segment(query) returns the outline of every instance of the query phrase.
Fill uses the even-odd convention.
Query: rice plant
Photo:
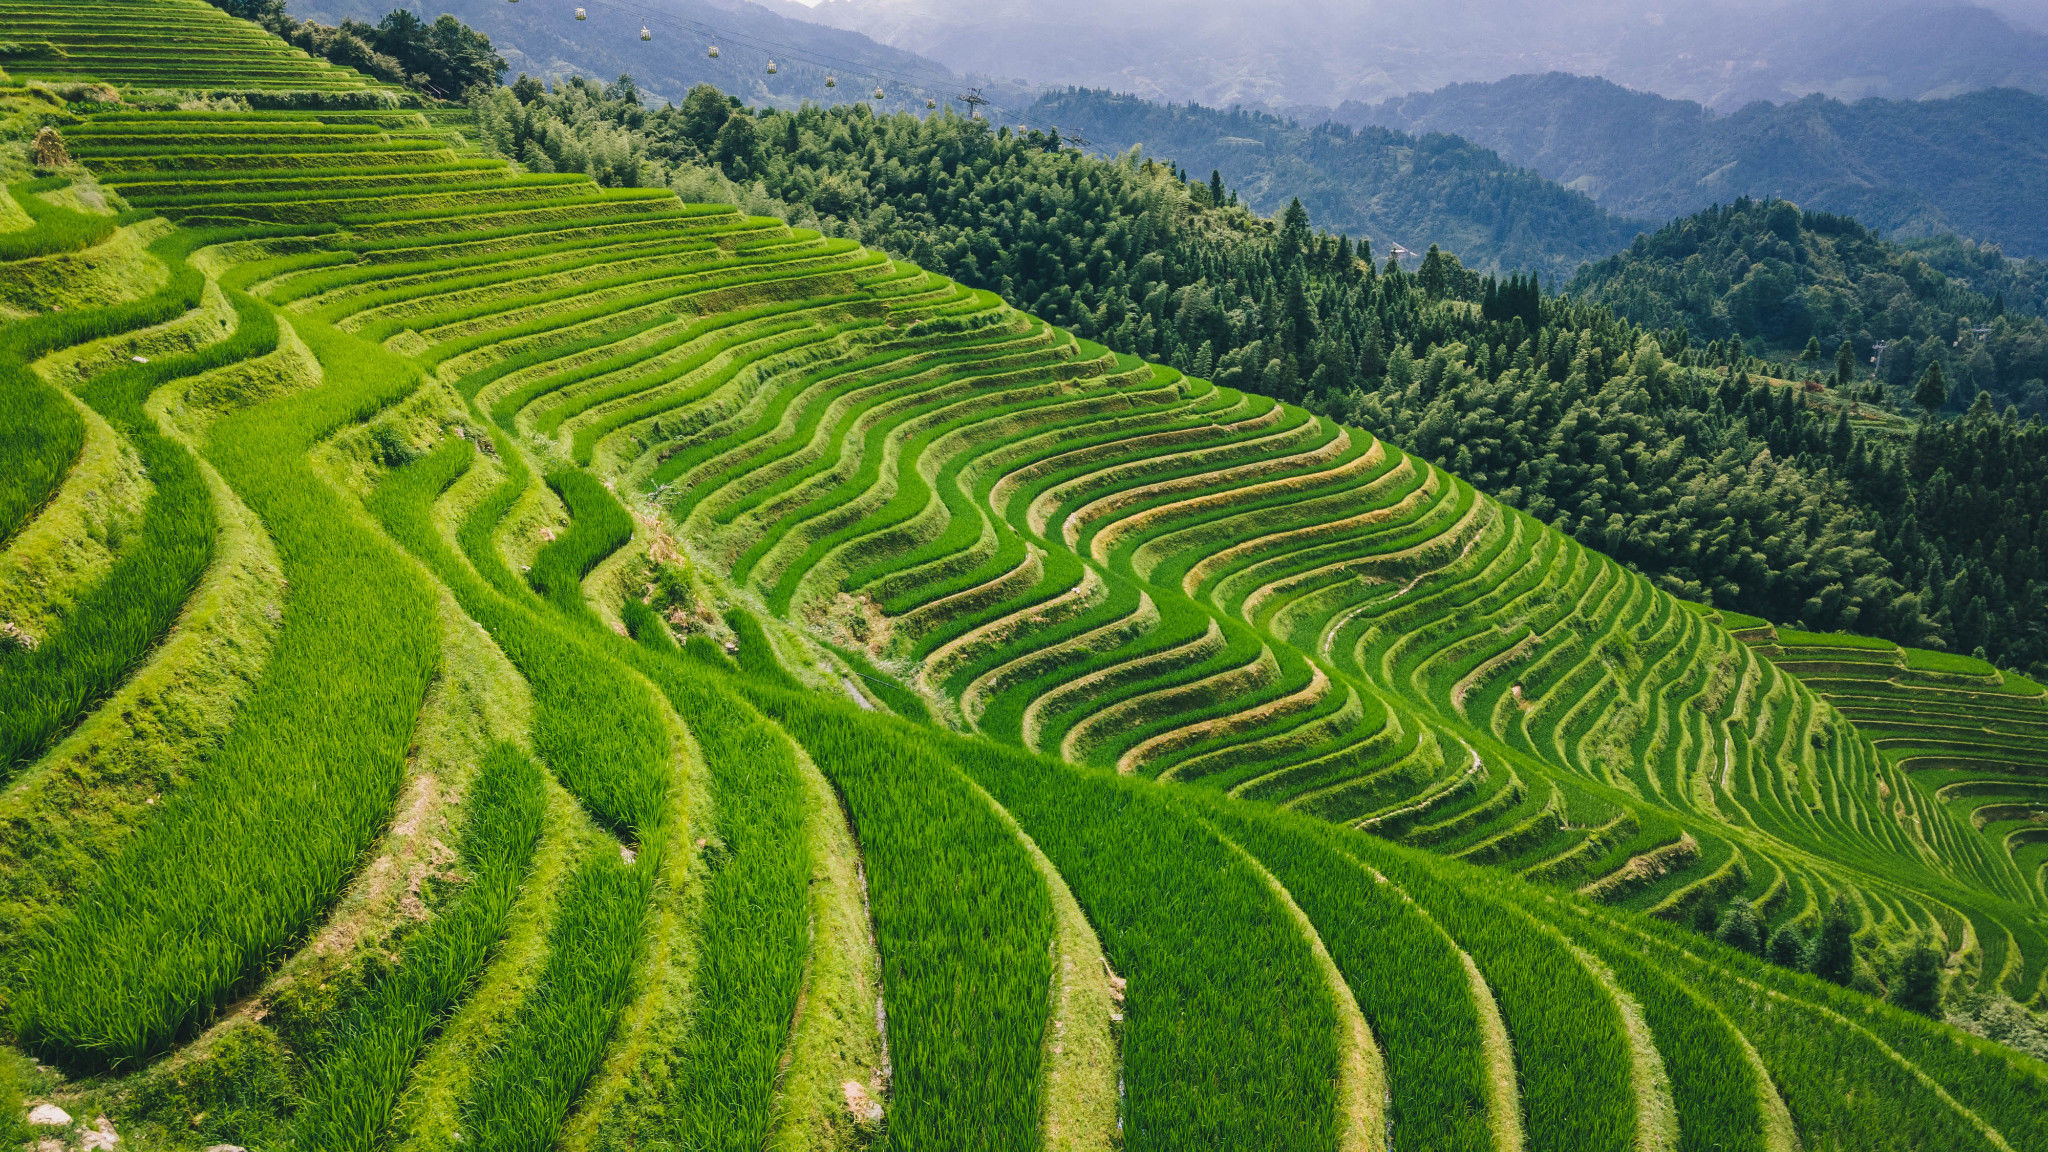
[[[762,687],[752,697],[803,746],[845,799],[862,851],[882,964],[892,1074],[888,1128],[892,1148],[1035,1149],[1043,1087],[1041,1061],[1051,978],[1051,905],[1043,882],[1021,845],[926,735],[843,704],[822,705],[806,695]]]
[[[1531,1146],[1622,1151],[1633,1146],[1638,1130],[1636,1099],[1630,1075],[1630,1049],[1619,1004],[1557,932],[1538,929],[1535,922],[1471,883],[1453,884],[1435,871],[1363,837],[1348,837],[1344,848],[1400,883],[1471,954],[1493,988],[1516,1051],[1527,1134]]]
[[[547,481],[569,508],[572,518],[571,529],[536,553],[528,579],[543,598],[573,617],[594,617],[583,595],[581,581],[604,558],[625,544],[632,537],[632,519],[596,478],[582,471],[564,470],[549,474]]]
[[[51,204],[35,194],[64,188],[71,182],[65,177],[50,177],[8,185],[7,191],[33,222],[30,228],[20,232],[0,232],[0,262],[79,251],[105,242],[123,221],[113,215],[89,214]]]
[[[541,758],[598,822],[623,836],[654,842],[665,826],[668,790],[667,737],[655,715],[646,687],[593,648],[591,640],[535,610],[540,606],[515,584],[509,592],[492,588],[472,574],[431,524],[431,501],[470,466],[476,451],[467,440],[451,437],[440,448],[386,477],[371,504],[388,530],[437,574],[463,604],[464,610],[486,627],[532,687],[535,700],[534,745]],[[500,487],[499,497],[508,503],[523,480],[515,476]],[[578,585],[570,582],[576,610],[588,617]],[[486,525],[481,548],[490,550]]]
[[[1121,1050],[1128,1099],[1123,1118],[1126,1146],[1133,1149],[1201,1147],[1304,1149],[1334,1147],[1337,1016],[1308,946],[1268,889],[1227,844],[1145,785],[963,740],[945,740],[940,746],[1008,808],[1054,863],[1087,911],[1118,974],[1128,981]]]
[[[13,537],[52,497],[84,446],[84,425],[81,418],[59,391],[34,376],[18,358],[0,349],[0,546]]]
[[[272,659],[220,750],[91,883],[26,961],[24,981],[11,1006],[17,1033],[34,1049],[76,1067],[123,1066],[156,1054],[206,1021],[217,1006],[251,984],[336,896],[385,818],[398,785],[410,736],[436,657],[432,601],[421,579],[381,537],[352,517],[302,459],[314,438],[410,389],[412,378],[376,373],[365,362],[335,359],[323,388],[282,398],[225,418],[213,428],[207,454],[271,531],[292,587]]]
[[[688,1148],[737,1151],[761,1147],[775,1133],[776,1091],[812,944],[808,902],[813,862],[806,829],[806,796],[792,741],[732,689],[683,659],[671,642],[665,650],[633,660],[661,688],[698,740],[710,772],[715,862],[698,927],[700,950],[695,976],[700,1007],[671,1062],[671,1072],[645,1136]]]
[[[234,80],[290,111],[101,110],[66,133],[108,187],[183,224],[157,247],[171,281],[140,302],[22,319],[0,334],[0,543],[46,502],[79,450],[75,415],[26,368],[47,351],[169,320],[197,304],[203,279],[185,256],[210,243],[239,318],[234,337],[190,354],[102,374],[79,393],[138,447],[156,487],[138,543],[36,653],[0,653],[0,761],[36,756],[149,655],[204,568],[212,529],[195,469],[140,413],[152,387],[271,348],[282,307],[325,370],[320,386],[222,419],[202,449],[276,540],[290,581],[276,653],[220,751],[160,803],[32,950],[6,1002],[19,1039],[69,1069],[129,1068],[192,1035],[306,937],[385,823],[435,656],[437,579],[531,688],[533,761],[501,747],[482,765],[454,885],[306,1052],[294,1133],[304,1147],[378,1147],[410,1073],[489,962],[531,853],[547,774],[621,843],[595,845],[560,888],[537,980],[470,1059],[441,1119],[482,1148],[553,1148],[611,1056],[633,1058],[598,1143],[748,1150],[793,1138],[777,1105],[812,953],[809,755],[837,791],[864,854],[893,1065],[883,1142],[898,1149],[1044,1146],[1047,1055],[1059,1006],[1049,886],[980,783],[1045,851],[1128,986],[1117,1031],[1128,1148],[1330,1149],[1338,1140],[1339,1008],[1348,990],[1384,1050],[1393,1148],[1498,1149],[1518,1123],[1529,1147],[1618,1152],[1675,1134],[1677,1149],[2048,1147],[2039,1066],[1858,994],[1731,953],[1674,925],[1741,893],[1781,922],[1854,889],[1873,939],[1938,927],[1984,971],[1979,987],[2034,994],[2048,950],[2030,911],[2046,846],[2028,836],[2040,692],[1973,661],[1712,618],[1425,461],[1301,409],[1119,356],[878,252],[652,189],[601,190],[581,175],[520,176],[468,149],[460,111],[320,108],[360,83],[195,0],[128,0],[133,29],[96,32],[101,4],[0,0],[8,30],[66,45],[22,73],[210,87]],[[636,527],[607,484],[641,483],[724,603],[738,659],[626,600],[627,642],[602,627],[581,585]],[[403,403],[402,420],[492,426],[382,474],[344,453],[327,454],[370,513],[314,475],[306,453]],[[688,907],[690,1000],[669,1035],[620,1037],[657,907]],[[498,538],[511,511],[541,494],[518,437],[534,431],[571,461],[545,475],[571,522],[518,573]],[[807,632],[893,712],[976,728],[965,736],[807,692],[775,658]],[[37,229],[0,238],[0,258],[79,251],[125,220],[55,209],[18,187]],[[487,455],[501,473],[444,538],[437,501]],[[1242,849],[1287,890],[1345,980],[1333,990],[1305,932]],[[671,761],[699,750],[708,797],[679,797]],[[703,804],[695,854],[669,839],[682,803]],[[442,368],[468,411],[445,411]]]
[[[1225,832],[1272,871],[1312,921],[1355,996],[1385,1054],[1390,1094],[1388,1124],[1396,1146],[1484,1152],[1495,1147],[1488,1097],[1486,1055],[1474,990],[1454,939],[1397,888],[1382,881],[1325,840],[1327,827],[1300,817],[1259,814],[1234,806],[1203,806]]]
[[[499,744],[485,756],[467,800],[469,813],[459,848],[465,879],[423,928],[405,939],[394,966],[325,1025],[323,1041],[300,1084],[303,1100],[292,1130],[299,1147],[367,1152],[379,1145],[405,1076],[416,1057],[480,973],[499,940],[541,830],[543,811],[542,775],[531,759],[514,747]]]
[[[512,1026],[482,1058],[461,1108],[466,1138],[480,1147],[518,1152],[540,1152],[554,1146],[562,1121],[603,1058],[608,1040],[628,998],[634,966],[645,945],[643,925],[660,863],[660,851],[650,850],[629,866],[615,852],[601,851],[573,874],[560,894],[560,911],[548,937],[549,954],[537,987]]]
[[[277,324],[268,310],[240,292],[229,295],[237,316],[236,330],[225,339],[186,354],[112,368],[87,382],[82,395],[135,448],[154,484],[137,536],[102,579],[75,603],[64,625],[39,646],[0,667],[0,777],[28,762],[120,683],[164,636],[210,563],[215,525],[210,496],[189,451],[157,430],[142,404],[161,384],[269,353],[277,344]]]

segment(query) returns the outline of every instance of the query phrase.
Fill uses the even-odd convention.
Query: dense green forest
[[[754,112],[705,87],[676,107],[646,108],[629,82],[542,84],[528,79],[473,99],[489,145],[540,170],[583,170],[608,183],[672,184],[688,199],[723,199],[899,253],[1116,348],[1360,423],[1443,463],[1490,491],[1695,598],[1775,620],[1880,634],[1909,643],[1944,643],[2025,668],[2048,659],[2041,509],[2048,508],[2041,426],[1983,410],[1910,446],[1885,441],[1744,374],[1741,354],[1695,348],[1675,316],[1659,337],[1596,302],[1531,297],[1527,280],[1509,291],[1438,252],[1415,271],[1376,267],[1370,245],[1314,229],[1300,204],[1269,221],[1236,204],[1220,179],[1187,179],[1174,166],[1127,157],[1115,163],[1077,154],[1050,133],[1017,134],[956,116],[875,116],[863,107]],[[2004,445],[2010,466],[1979,468],[1986,443]],[[1940,501],[1940,520],[1920,509],[1923,496]]]
[[[1045,95],[1029,109],[1028,121],[1083,134],[1092,149],[1119,152],[1135,147],[1194,172],[1216,171],[1258,212],[1271,214],[1298,198],[1317,220],[1331,229],[1420,252],[1432,243],[1459,254],[1466,263],[1483,269],[1534,271],[1562,281],[1582,263],[1621,248],[1646,225],[1608,212],[1583,196],[1453,135],[1408,133],[1325,122],[1314,126],[1243,108],[1221,111],[1192,104],[1162,104],[1100,90],[1070,89]]]
[[[1836,99],[1817,94],[1786,101],[1752,103],[1721,117],[1696,103],[1623,87],[1607,79],[1553,72],[1448,87],[1337,109],[1336,119],[1355,126],[1377,126],[1414,133],[1451,132],[1586,194],[1615,213],[1661,221],[1744,196],[1780,196],[1811,207],[1854,216],[1867,226],[1890,237],[1960,233],[2023,255],[2048,256],[2048,97],[2012,88],[1991,88],[1938,99]]]
[[[211,0],[218,8],[259,25],[310,54],[395,84],[402,84],[437,97],[457,98],[475,85],[496,85],[508,63],[494,51],[489,37],[445,13],[430,24],[407,8],[393,8],[375,24],[346,18],[331,26],[287,14],[287,0]]]
[[[1949,235],[1892,241],[1894,246],[1917,257],[1979,295],[2001,303],[2005,312],[2048,317],[2048,263],[2038,258],[2015,259],[2007,256],[2000,248]]]
[[[2008,307],[2002,288],[2012,285],[2034,311],[2033,285],[2012,274],[1987,278],[1988,295],[1952,280],[1933,260],[1886,243],[1852,218],[1802,209],[1785,201],[1743,199],[1674,222],[1621,253],[1582,270],[1567,290],[1646,326],[1684,328],[1700,341],[1741,338],[1752,353],[1801,349],[1812,340],[1829,350],[1849,340],[1860,363],[1876,357],[1878,374],[1902,396],[1937,362],[1950,389],[1948,409],[1962,412],[1984,391],[1996,405],[2016,404],[2023,414],[2048,412],[2048,322]],[[1968,251],[1954,244],[1929,249],[1933,258],[1959,264]]]

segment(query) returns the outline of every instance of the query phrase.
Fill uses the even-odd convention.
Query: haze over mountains
[[[565,4],[516,6],[501,0],[430,0],[424,3],[395,0],[293,0],[293,14],[330,23],[345,17],[375,23],[395,6],[411,7],[429,19],[445,11],[488,35],[515,75],[523,72],[545,78],[578,74],[607,81],[627,73],[653,99],[679,101],[694,83],[711,83],[753,105],[788,106],[827,95],[824,77],[838,71],[846,76],[851,94],[857,78],[869,93],[878,80],[886,80],[890,105],[921,107],[928,96],[951,96],[962,82],[942,65],[859,34],[816,24],[743,0],[638,0],[630,9],[600,2],[585,4],[588,20],[576,21]],[[637,36],[643,24],[654,38],[643,42]],[[777,74],[765,71],[770,58],[778,62]],[[721,52],[714,60],[706,50],[715,43]]]
[[[1333,106],[1348,100],[1373,102],[1449,84],[1554,70],[1606,77],[1621,84],[1730,111],[1755,100],[1787,101],[1817,92],[1850,100],[1872,95],[1917,100],[2004,85],[2048,93],[2048,33],[1985,7],[1939,0],[1713,0],[1686,6],[1655,0],[1592,0],[1567,6],[1510,4],[1500,0],[1394,0],[1366,5],[1339,0],[1285,0],[1254,6],[1223,0],[1133,0],[1107,5],[1087,0],[825,0],[807,15],[966,71],[1119,90],[1155,99],[1196,100],[1210,105]],[[781,0],[782,10],[804,16],[801,6]]]
[[[2048,98],[2014,89],[1993,89],[1945,99],[1840,101],[1816,95],[1783,105],[1755,104],[1722,117],[1697,104],[1626,89],[1604,80],[1554,73],[1463,85],[1368,105],[1348,104],[1337,118],[1354,126],[1376,125],[1418,133],[1451,132],[1587,195],[1617,214],[1662,220],[1742,196],[1780,196],[1807,206],[1847,214],[1890,236],[1922,236],[1952,232],[1999,244],[2011,255],[2048,253]]]
[[[1625,246],[1640,232],[1654,230],[1657,222],[1611,213],[1581,193],[1507,162],[1491,150],[1447,134],[1415,135],[1385,128],[1301,123],[1267,113],[1152,102],[1099,90],[1072,89],[1046,95],[1030,108],[1027,119],[1083,135],[1096,151],[1119,152],[1140,145],[1147,156],[1175,162],[1198,179],[1214,170],[1255,211],[1270,216],[1298,197],[1318,225],[1371,242],[1377,261],[1391,255],[1395,244],[1419,254],[1433,244],[1458,254],[1467,265],[1487,271],[1537,271],[1555,284],[1570,278],[1582,263],[1601,259]]]

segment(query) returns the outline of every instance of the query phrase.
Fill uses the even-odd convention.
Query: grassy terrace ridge
[[[2048,1065],[1868,994],[1904,986],[1894,950],[1932,940],[1955,988],[2029,1001],[2042,990],[2048,696],[1970,660],[1717,619],[1373,434],[1106,350],[888,254],[667,193],[522,173],[467,146],[460,111],[356,108],[360,77],[305,59],[199,0],[0,4],[48,53],[6,57],[9,76],[228,92],[275,74],[293,109],[151,112],[0,87],[6,112],[50,119],[79,163],[9,188],[0,234],[0,425],[34,433],[0,437],[0,605],[36,607],[1,649],[0,1080],[68,1110],[67,1147],[104,1113],[134,1149],[519,1148],[1595,1150],[2048,1149]],[[1772,942],[1855,937],[1833,984],[1689,931],[1724,908],[1753,909]],[[137,606],[120,628],[90,626],[106,602]]]

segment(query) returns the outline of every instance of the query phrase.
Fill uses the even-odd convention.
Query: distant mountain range
[[[1556,282],[1572,275],[1582,262],[1599,259],[1623,247],[1653,225],[1610,213],[1582,194],[1504,161],[1495,153],[1453,136],[1421,136],[1371,126],[1356,131],[1333,122],[1311,127],[1266,113],[1156,103],[1097,90],[1072,89],[1047,95],[1029,109],[1028,120],[1085,136],[1092,151],[1118,152],[1139,144],[1150,157],[1174,161],[1197,180],[1214,171],[1256,211],[1270,215],[1298,196],[1317,225],[1372,240],[1376,257],[1384,261],[1396,244],[1418,252],[1435,243],[1483,271],[1534,270]]]
[[[1684,6],[1657,0],[1581,0],[1568,6],[1489,0],[1120,0],[828,0],[809,10],[787,0],[770,0],[780,11],[859,32],[962,71],[1125,91],[1154,99],[1274,107],[1370,102],[1456,83],[1553,70],[1607,77],[1625,85],[1732,111],[1755,100],[1788,101],[1816,92],[1846,99],[1941,97],[2002,85],[2048,94],[2048,32],[1985,7],[1953,0],[1703,0]],[[2017,13],[2027,0],[1997,0]]]
[[[1998,244],[2010,254],[2048,256],[2048,97],[2013,89],[1993,89],[1950,98],[1914,101],[1871,99],[1848,103],[1816,95],[1784,105],[1755,104],[1723,117],[1699,105],[1626,89],[1604,80],[1553,73],[1456,86],[1370,105],[1347,104],[1336,113],[1342,122],[1410,131],[1454,133],[1589,196],[1615,213],[1660,221],[1742,196],[1781,197],[1810,207],[1848,214],[1890,236],[1926,236],[1952,232]]]
[[[426,0],[409,4],[430,18],[445,11],[489,35],[514,76],[522,72],[545,78],[578,74],[608,81],[626,73],[653,99],[678,101],[697,82],[711,83],[755,106],[793,107],[807,99],[824,103],[869,99],[878,84],[885,91],[884,107],[922,107],[927,98],[948,99],[961,91],[964,81],[947,67],[908,51],[882,45],[861,34],[816,24],[745,0],[635,0],[630,7],[586,0],[587,20],[577,21],[569,3],[511,4],[501,0]],[[383,18],[400,0],[289,0],[292,15],[332,23],[346,16],[373,22]],[[1005,106],[1021,108],[1031,98],[1014,87],[991,86],[990,96]],[[772,58],[779,68],[771,77],[765,68]],[[840,81],[833,89],[825,86],[827,76]],[[652,39],[638,38],[644,25]]]

